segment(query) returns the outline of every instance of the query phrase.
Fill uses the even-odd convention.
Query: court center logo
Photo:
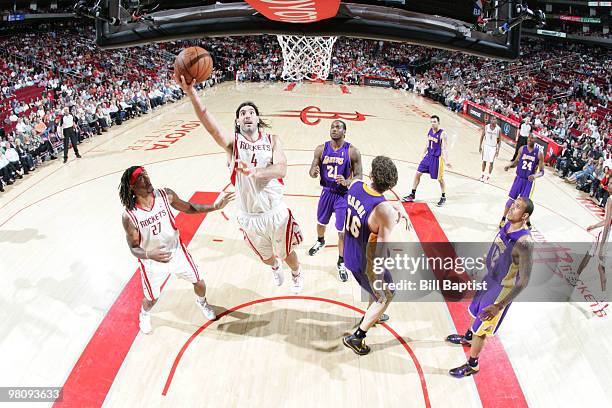
[[[364,114],[356,111],[354,112],[330,112],[322,111],[318,106],[309,106],[299,110],[286,110],[282,113],[266,115],[270,117],[295,117],[300,119],[302,123],[312,126],[319,124],[322,119],[329,120],[337,120],[335,119],[350,121],[365,121],[367,117],[375,117],[374,115]]]

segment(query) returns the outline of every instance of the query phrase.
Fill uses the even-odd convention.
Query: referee
[[[515,151],[511,161],[512,162],[515,160],[520,150],[523,146],[527,144],[527,139],[532,129],[530,123],[530,119],[528,116],[521,125],[519,131],[519,136],[516,145]]]
[[[71,142],[74,151],[77,158],[82,158],[78,151],[77,144],[77,137],[74,124],[74,119],[73,115],[71,115],[68,107],[64,107],[64,113],[62,117],[61,125],[64,143],[64,158],[63,162],[66,163],[68,159],[68,153],[69,145]]]

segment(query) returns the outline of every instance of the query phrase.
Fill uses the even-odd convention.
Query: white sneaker
[[[292,278],[291,289],[294,294],[298,294],[302,291],[304,284],[304,280],[303,275],[301,272],[301,266],[298,271],[298,275],[296,276],[292,274]]]
[[[488,184],[490,180],[490,176],[486,176],[485,180],[484,178],[484,183],[487,184]]]
[[[151,333],[152,329],[150,313],[143,313],[142,310],[139,314],[139,328],[142,333],[147,335]]]
[[[275,285],[280,287],[283,284],[284,280],[284,275],[282,265],[283,264],[279,262],[278,267],[276,269],[272,267],[272,274],[274,286]]]
[[[209,320],[216,320],[216,315],[214,311],[210,305],[205,301],[200,303],[199,299],[196,299],[196,303],[198,307],[206,318]]]
[[[481,174],[481,176],[479,180],[480,182],[484,182],[485,178],[485,175],[483,174]]]

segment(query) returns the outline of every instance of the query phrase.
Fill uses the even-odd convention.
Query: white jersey
[[[497,141],[500,135],[501,129],[497,124],[492,130],[489,124],[485,125],[485,134],[483,142],[485,146],[497,146]]]
[[[267,212],[277,208],[282,203],[282,199],[284,187],[282,179],[262,180],[256,180],[252,177],[248,177],[236,171],[237,164],[237,160],[242,160],[250,166],[258,168],[265,168],[273,163],[273,149],[270,135],[259,132],[257,140],[253,142],[248,141],[244,136],[239,133],[235,134],[233,149],[232,162],[230,166],[232,173],[231,179],[236,191],[236,197],[241,212],[248,214],[259,214]]]
[[[173,214],[171,210],[166,192],[162,189],[155,189],[153,193],[154,199],[152,208],[148,211],[137,206],[132,210],[125,210],[132,222],[137,227],[139,234],[139,246],[146,251],[151,251],[165,245],[167,251],[173,254],[179,246],[179,234]]]

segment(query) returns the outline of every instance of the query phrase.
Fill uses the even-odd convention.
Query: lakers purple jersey
[[[539,152],[538,148],[534,146],[533,150],[530,153],[526,144],[522,149],[519,160],[516,172],[516,175],[521,178],[527,179],[529,176],[534,174],[538,166],[539,162]]]
[[[512,252],[515,244],[521,236],[530,235],[529,229],[522,229],[509,233],[508,229],[512,223],[507,222],[500,230],[489,250],[486,261],[487,267],[487,274],[484,279],[489,282],[489,285],[508,287],[514,286],[518,277],[518,265],[513,263]],[[488,290],[494,290],[495,288],[488,287]]]
[[[442,149],[441,148],[441,136],[444,129],[440,129],[435,133],[431,127],[428,132],[428,136],[427,155],[437,157],[441,156]]]
[[[350,143],[346,142],[338,149],[334,150],[332,146],[331,141],[327,141],[324,146],[320,162],[320,185],[335,192],[343,194],[347,192],[347,187],[341,185],[336,182],[336,176],[341,175],[346,179],[350,179],[351,170],[349,152]]]
[[[344,256],[345,266],[354,273],[365,273],[366,257],[367,244],[377,236],[370,231],[368,223],[369,217],[377,205],[385,201],[385,197],[369,188],[363,181],[355,181],[348,190],[344,245]]]

